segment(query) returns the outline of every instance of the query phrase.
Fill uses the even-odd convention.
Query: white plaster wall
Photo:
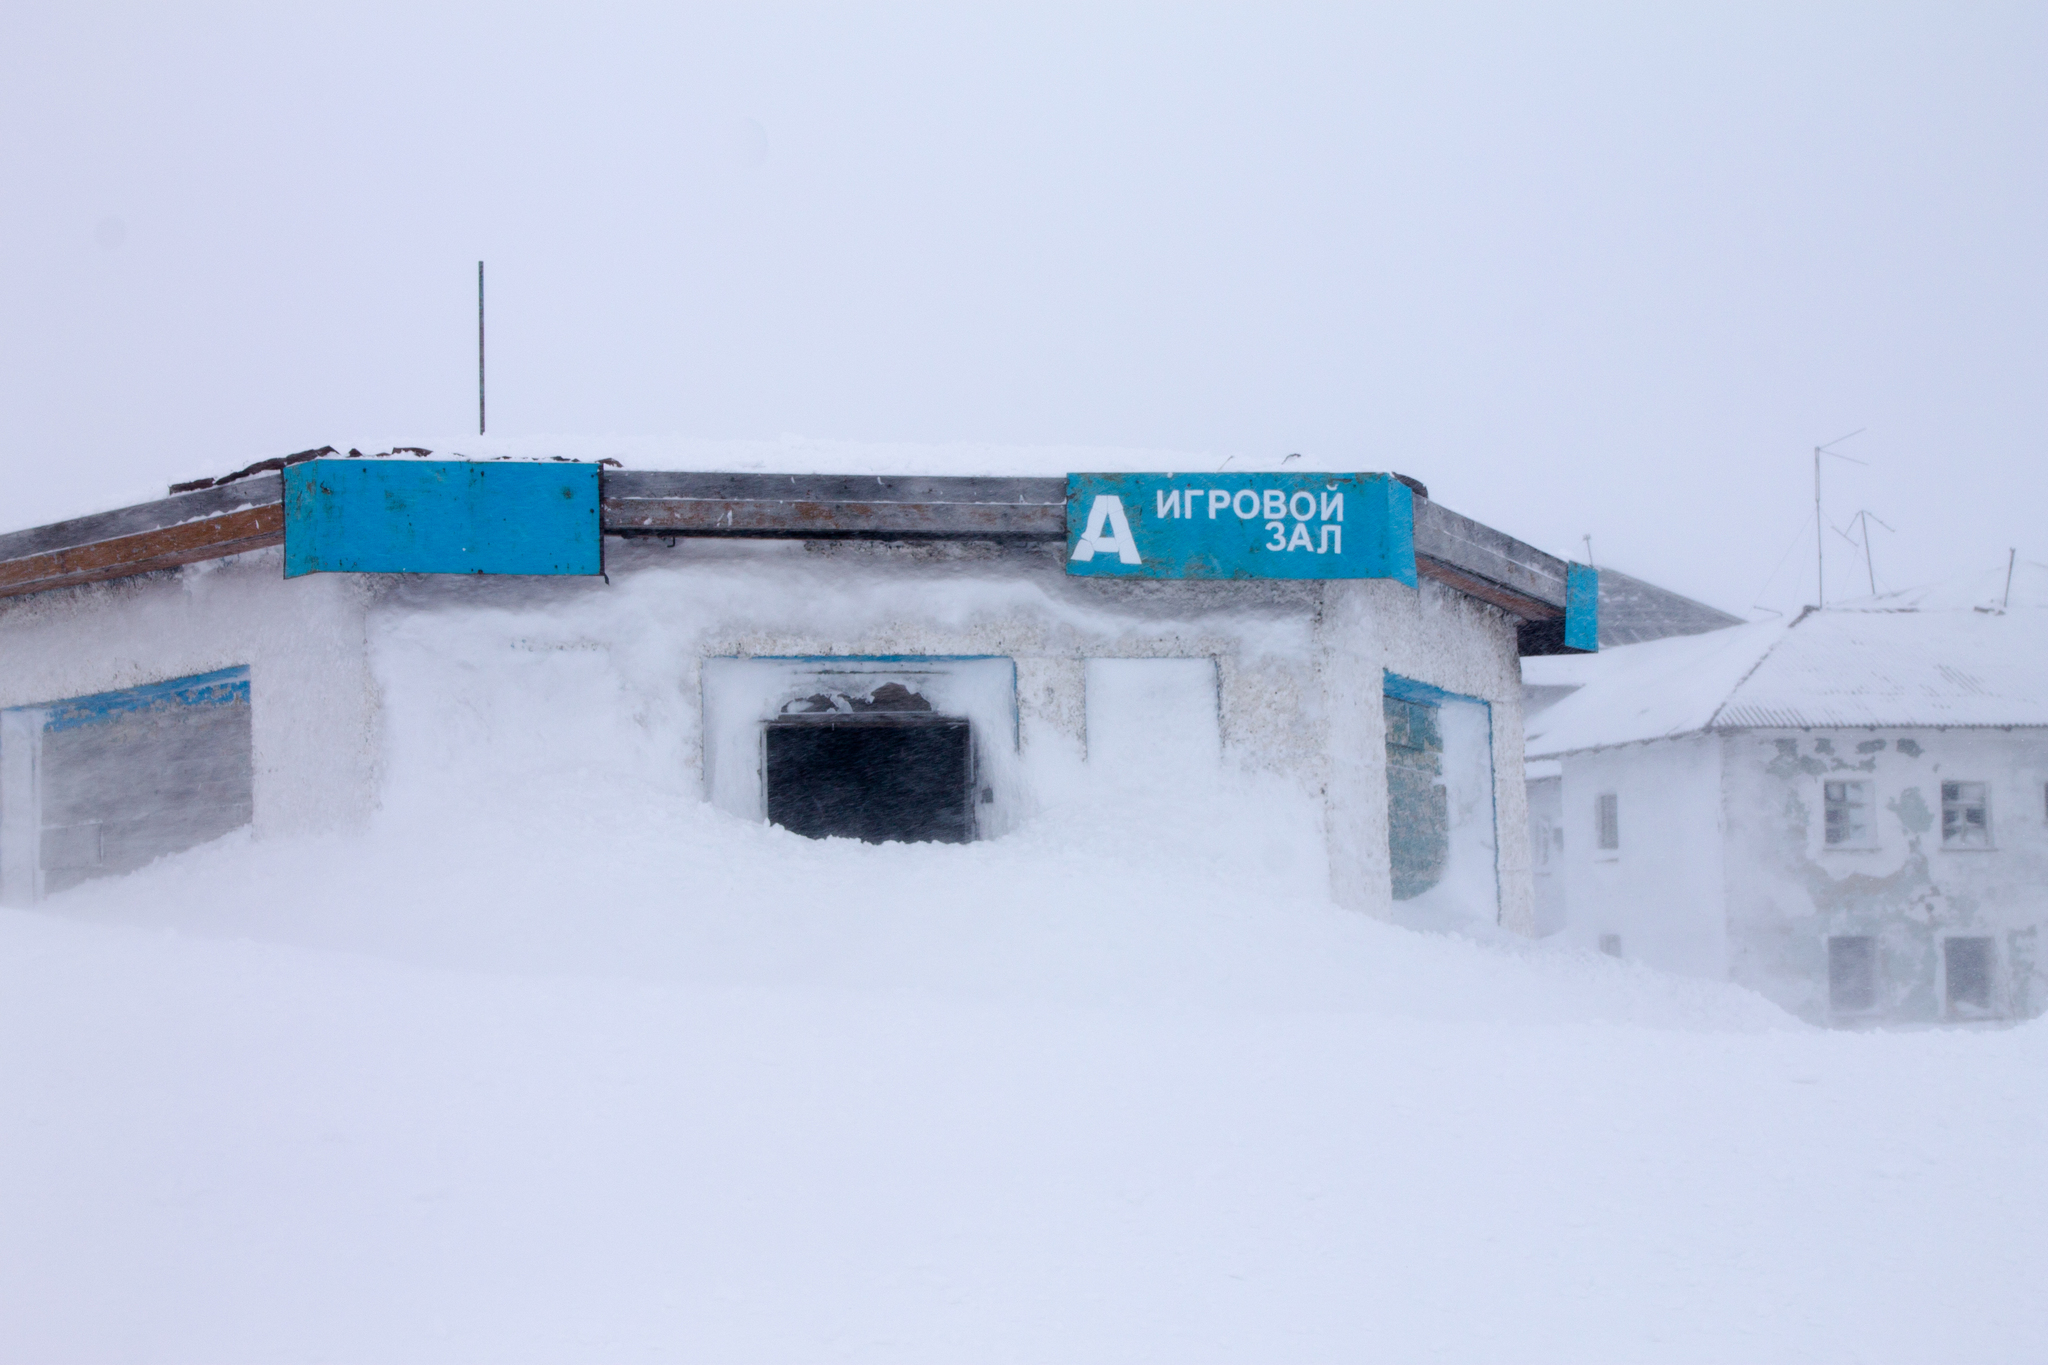
[[[1565,756],[1559,793],[1559,816],[1563,830],[1564,942],[1591,948],[1606,934],[1619,934],[1624,957],[1677,973],[1718,978],[1728,973],[1728,939],[1724,892],[1721,751],[1716,737],[1696,736]],[[1619,850],[1598,849],[1596,802],[1602,792],[1618,797]]]
[[[1317,654],[1328,724],[1329,775],[1326,790],[1326,835],[1330,849],[1333,893],[1340,904],[1390,915],[1392,908],[1385,760],[1383,671],[1489,702],[1494,770],[1494,818],[1501,926],[1525,935],[1536,932],[1523,769],[1523,725],[1520,666],[1514,621],[1502,611],[1425,579],[1415,590],[1388,579],[1326,583]]]
[[[1288,777],[1325,802],[1333,890],[1342,904],[1389,914],[1382,670],[1490,702],[1502,923],[1524,933],[1533,929],[1514,626],[1505,614],[1429,582],[1229,583],[1082,580],[1066,576],[1057,550],[944,545],[607,540],[609,580],[317,575],[285,582],[277,551],[0,602],[0,707],[39,703],[238,665],[250,667],[258,833],[346,828],[374,808],[387,761],[429,766],[465,743],[461,707],[435,712],[432,691],[459,688],[464,668],[527,669],[549,690],[519,722],[570,760],[581,742],[641,742],[650,774],[702,771],[701,665],[726,655],[1002,655],[1017,663],[1018,742],[1023,768],[1084,762],[1086,661],[1092,658],[1205,658],[1215,661],[1224,764]],[[406,715],[456,717],[455,725],[390,732],[393,701],[411,701]],[[456,669],[410,669],[395,661],[435,650],[460,658]],[[463,616],[496,624],[465,634]]]
[[[1832,935],[1869,935],[1878,939],[1880,1020],[1929,1022],[1946,1018],[1939,943],[1950,934],[1994,938],[1999,1016],[2030,1017],[2048,1005],[2048,983],[2037,944],[2048,921],[2048,733],[2036,729],[1739,731],[1718,739],[1725,751],[1728,896],[1733,976],[1810,1019],[1829,1019],[1826,939]],[[1940,785],[1944,780],[1988,783],[1992,847],[1981,851],[1943,848],[1940,827]],[[1823,839],[1823,784],[1832,778],[1872,783],[1872,837],[1867,848],[1828,848]]]
[[[1286,776],[1326,804],[1333,891],[1344,904],[1388,915],[1382,669],[1490,701],[1505,924],[1526,932],[1531,922],[1520,754],[1519,672],[1512,626],[1503,614],[1430,583],[1418,591],[1392,583],[1211,583],[1072,579],[1055,551],[968,546],[688,541],[606,542],[611,584],[409,580],[377,603],[371,629],[381,655],[453,638],[436,618],[476,611],[515,612],[525,649],[544,652],[592,649],[611,660],[591,709],[622,707],[648,719],[648,760],[659,769],[697,774],[703,761],[703,730],[696,710],[705,659],[730,656],[997,655],[1016,661],[1021,792],[1016,818],[1029,817],[1031,775],[1084,762],[1087,660],[1109,658],[1205,658],[1215,661],[1225,766]],[[378,666],[385,689],[441,686],[428,673]]]
[[[1537,934],[1546,936],[1565,930],[1569,923],[1564,870],[1564,813],[1562,801],[1562,772],[1557,775],[1528,779],[1529,827]]]
[[[242,665],[250,667],[255,829],[259,836],[347,827],[363,819],[374,805],[376,789],[376,700],[366,659],[364,625],[374,580],[330,574],[284,581],[279,550],[267,550],[164,572],[0,601],[0,708],[43,703]]]

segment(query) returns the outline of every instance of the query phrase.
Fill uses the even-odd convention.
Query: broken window
[[[1872,1012],[1877,1007],[1876,940],[1869,936],[1837,936],[1828,939],[1828,971],[1831,1009],[1839,1015]]]
[[[1384,696],[1392,890],[1395,900],[1413,899],[1437,884],[1444,875],[1449,855],[1449,798],[1443,775],[1443,741],[1437,705],[1390,696]]]
[[[882,841],[960,841],[997,837],[1015,826],[1022,783],[1015,664],[1005,656],[811,656],[706,658],[702,666],[703,762],[707,796],[716,807],[740,818],[772,821],[806,835]]]
[[[1614,793],[1604,793],[1596,797],[1597,848],[1606,851],[1619,851],[1618,805],[1618,795]]]
[[[1991,1013],[1994,957],[1992,940],[1987,937],[1951,937],[1944,941],[1944,973],[1947,1002],[1950,1013],[1973,1014]]]
[[[764,777],[768,820],[807,837],[848,837],[870,842],[969,842],[974,834],[973,734],[968,719],[934,714],[928,699],[893,681],[862,695],[818,693],[788,704],[782,716],[765,724]]]
[[[164,855],[197,846],[252,822],[253,770],[249,672],[243,667],[0,713],[0,887],[9,901],[25,904],[91,879],[133,871]]]
[[[1989,848],[1987,784],[1980,782],[1957,782],[1942,782],[1942,836],[1944,848]]]
[[[1870,784],[1865,781],[1829,781],[1824,784],[1824,839],[1826,845],[1854,847],[1868,844],[1870,836]]]

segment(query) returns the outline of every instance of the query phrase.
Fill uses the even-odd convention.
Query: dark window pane
[[[1399,901],[1414,898],[1438,883],[1446,870],[1449,846],[1448,792],[1441,779],[1443,742],[1437,706],[1385,696],[1389,837],[1393,897]]]
[[[1832,937],[1828,941],[1830,1004],[1835,1011],[1846,1013],[1864,1012],[1877,1008],[1875,939],[1865,936]]]
[[[1990,1011],[1992,1004],[1992,940],[1987,937],[1947,938],[1944,947],[1945,972],[1948,1002],[1951,1010]]]
[[[849,837],[871,842],[968,842],[973,836],[971,728],[965,719],[937,718],[913,721],[863,720],[803,720],[768,723],[765,739],[767,811],[769,821],[809,837]]]

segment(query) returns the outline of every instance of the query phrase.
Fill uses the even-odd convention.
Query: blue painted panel
[[[1244,473],[1240,474],[1069,474],[1067,494],[1068,548],[1066,566],[1069,574],[1148,578],[1277,579],[1392,578],[1414,587],[1413,494],[1389,474]]]
[[[1568,565],[1567,596],[1564,642],[1568,649],[1597,653],[1599,640],[1598,595],[1598,571],[1593,567],[1574,563]]]
[[[1383,690],[1385,695],[1405,701],[1431,705],[1440,705],[1447,701],[1473,703],[1491,708],[1485,699],[1449,691],[1437,686],[1404,677],[1383,669]]]
[[[602,572],[598,465],[593,463],[352,460],[316,460],[285,468],[285,577],[324,571],[558,575]]]
[[[45,731],[65,731],[106,722],[126,714],[143,711],[242,704],[247,705],[250,697],[249,668],[242,666],[145,685],[135,688],[73,698],[28,708],[16,707],[9,710],[43,710]]]

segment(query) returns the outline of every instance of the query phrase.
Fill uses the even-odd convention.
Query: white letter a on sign
[[[1120,498],[1109,494],[1097,494],[1091,507],[1085,531],[1078,539],[1071,556],[1073,561],[1088,562],[1098,553],[1116,553],[1121,562],[1128,565],[1136,565],[1142,562]]]

